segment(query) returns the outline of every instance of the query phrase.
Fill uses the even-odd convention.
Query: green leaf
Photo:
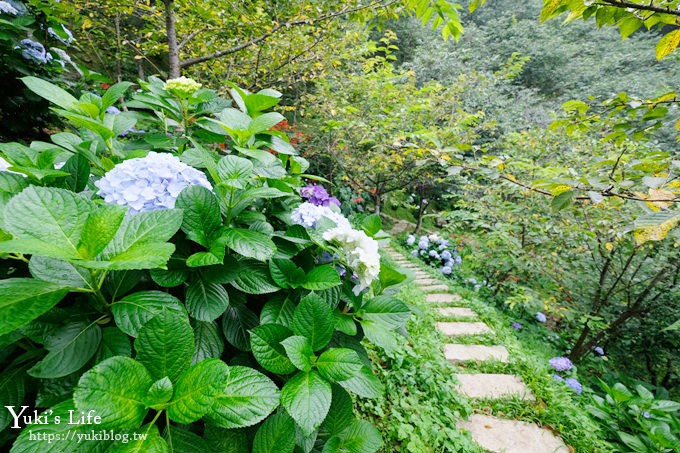
[[[251,349],[256,359],[261,366],[268,371],[279,374],[288,374],[295,371],[295,367],[286,354],[286,351],[281,342],[293,334],[288,328],[275,324],[263,324],[251,330],[250,339]]]
[[[569,206],[573,203],[575,196],[575,192],[571,190],[567,190],[557,195],[552,199],[551,206],[553,212],[559,211]]]
[[[224,391],[230,371],[228,366],[219,359],[206,359],[194,365],[181,375],[176,383],[174,396],[167,410],[168,415],[173,421],[184,424],[192,423],[200,419],[208,413],[214,402],[217,395]]]
[[[212,321],[223,314],[229,305],[229,297],[227,291],[221,284],[215,283],[208,283],[199,277],[191,283],[186,291],[186,307],[189,315],[198,320],[203,321]]]
[[[390,267],[386,265],[381,265],[379,276],[379,280],[382,290],[389,287],[400,283],[406,279],[406,275],[401,273]]]
[[[167,376],[174,382],[181,373],[189,367],[194,350],[193,332],[188,321],[179,314],[164,310],[143,325],[134,344],[137,354],[136,359],[145,366],[153,379],[160,379]]]
[[[171,453],[191,453],[215,451],[209,445],[205,439],[190,431],[173,426],[167,426],[163,437],[170,448]]]
[[[288,287],[296,288],[303,284],[306,278],[305,272],[289,259],[282,259],[274,258],[269,263],[269,270],[274,281],[283,288],[290,288]]]
[[[249,331],[253,328],[258,325],[258,319],[256,315],[244,305],[240,305],[235,307],[230,306],[225,312],[222,318],[222,330],[225,337],[228,342],[237,348],[243,351],[250,351]]]
[[[217,198],[211,191],[204,187],[196,185],[191,185],[180,192],[176,202],[176,207],[183,210],[183,215],[182,230],[186,233],[188,238],[207,248],[213,235],[219,230],[222,225],[222,220],[220,208]]]
[[[372,373],[370,369],[365,366],[361,369],[360,373],[354,377],[347,380],[338,382],[340,385],[348,391],[352,392],[364,398],[379,398],[384,392],[384,387],[378,378]]]
[[[254,439],[252,453],[292,453],[295,446],[295,424],[292,418],[284,413],[278,413],[271,416],[261,425],[256,434]]]
[[[674,29],[663,36],[658,42],[656,46],[656,57],[659,61],[666,56],[671,53],[677,48],[680,43],[680,29]]]
[[[332,265],[322,265],[314,268],[306,275],[306,280],[302,286],[306,289],[317,291],[328,289],[341,284],[341,281],[337,271]]]
[[[150,269],[150,275],[152,280],[160,286],[165,287],[175,287],[185,283],[188,277],[189,273],[186,269],[170,269],[166,270],[160,269]]]
[[[241,453],[249,451],[250,446],[249,437],[246,429],[225,429],[207,424],[204,431],[204,437],[213,451],[221,453]]]
[[[271,278],[268,267],[266,264],[250,260],[240,260],[238,265],[239,269],[239,274],[231,283],[235,288],[248,294],[263,294],[277,292],[280,288]]]
[[[216,398],[215,404],[211,408],[207,416],[209,422],[224,428],[239,428],[253,425],[263,420],[279,405],[279,391],[275,383],[264,375],[251,368],[238,366],[229,367],[226,386]]]
[[[283,346],[288,357],[294,366],[301,371],[308,372],[312,369],[312,360],[315,356],[308,339],[302,336],[291,336],[280,342],[282,346]]]
[[[402,327],[406,322],[410,315],[410,311],[406,305],[400,300],[390,296],[379,296],[370,300],[363,305],[357,314],[363,319],[371,321],[377,324],[381,325],[390,330]]]
[[[142,422],[147,412],[143,399],[153,382],[147,371],[142,364],[130,358],[124,357],[112,357],[96,365],[82,376],[74,393],[73,399],[77,408],[85,412],[92,410],[102,419],[101,428],[114,429],[137,428]]]
[[[255,259],[259,261],[265,261],[271,258],[276,251],[276,247],[274,243],[267,235],[257,232],[241,228],[230,228],[223,232],[221,237],[224,238],[226,245],[237,253],[245,257]]]
[[[308,436],[319,427],[326,417],[330,408],[332,396],[330,384],[323,379],[315,370],[307,373],[299,372],[285,384],[281,392],[281,402],[283,406],[302,430],[304,434]]]
[[[345,314],[336,309],[334,312],[335,325],[335,329],[350,336],[355,336],[358,332],[356,323],[352,314],[350,313]]]
[[[233,155],[229,155],[221,158],[217,165],[217,172],[223,183],[224,183],[231,187],[239,189],[243,188],[248,185],[248,181],[251,179],[254,167],[252,162],[248,159]]]
[[[64,189],[30,186],[11,199],[4,210],[5,230],[14,236],[18,240],[26,240],[26,247],[22,250],[5,250],[68,259],[76,259],[80,258],[78,247],[82,230],[93,206],[91,202],[79,195]]]
[[[266,302],[260,313],[260,324],[279,324],[292,329],[292,324],[295,308],[295,304],[288,298],[273,298]]]
[[[89,160],[83,154],[75,154],[67,160],[61,170],[70,174],[65,179],[65,183],[70,190],[74,192],[82,192],[87,185],[89,178],[91,169]]]
[[[362,320],[360,323],[365,336],[370,342],[384,349],[387,353],[391,353],[397,349],[398,345],[394,332],[390,330],[383,324],[368,320]]]
[[[28,76],[21,79],[24,84],[32,91],[39,96],[65,109],[72,109],[78,101],[76,98],[61,88],[49,82],[39,78],[31,76]]]
[[[41,378],[56,378],[65,376],[79,370],[97,351],[101,338],[101,330],[97,324],[77,323],[69,323],[48,335],[44,346],[49,352],[45,358],[27,371],[30,376]]]
[[[326,379],[332,382],[344,381],[353,377],[359,373],[363,366],[362,362],[357,353],[353,350],[346,348],[332,348],[322,353],[316,363],[319,373]]]
[[[11,332],[38,317],[53,307],[69,292],[68,287],[60,284],[50,283],[35,279],[21,278],[0,280],[0,311],[2,315],[0,319],[0,335]]]
[[[95,356],[95,362],[97,363],[114,356],[119,356],[130,357],[132,353],[131,345],[128,336],[116,327],[107,327],[102,329],[102,339],[98,350]]]
[[[374,453],[380,449],[382,445],[382,439],[380,433],[372,424],[365,420],[355,420],[338,436],[341,440],[339,447],[339,451],[350,453]]]
[[[115,104],[134,83],[128,82],[120,82],[111,86],[104,94],[101,99],[102,105],[102,111]]]
[[[310,294],[301,300],[295,311],[292,326],[295,334],[307,337],[309,340],[313,350],[316,351],[326,346],[329,342],[333,334],[334,328],[334,321],[332,312],[329,306],[318,296],[314,294]]]
[[[181,314],[185,313],[184,309],[180,301],[170,294],[159,291],[140,291],[142,292],[133,293],[114,303],[111,308],[117,326],[125,333],[133,337],[137,337],[139,331],[144,324],[164,310]]]
[[[355,420],[353,408],[354,404],[350,395],[341,387],[337,385],[332,385],[332,402],[328,414],[321,427],[329,432],[332,437],[340,433]]]
[[[382,222],[380,216],[375,214],[371,214],[363,219],[361,226],[365,233],[371,237],[375,236],[382,228]]]
[[[80,288],[92,291],[96,291],[98,287],[98,283],[88,270],[69,262],[58,259],[33,255],[29,262],[29,269],[32,275],[37,279],[75,289]]]
[[[266,131],[275,126],[286,118],[279,113],[275,112],[270,112],[261,115],[252,120],[248,128],[253,134],[257,134]]]
[[[191,268],[196,267],[201,267],[217,265],[221,264],[222,260],[212,253],[208,252],[198,252],[188,257],[186,261],[186,265]]]
[[[160,379],[153,383],[144,398],[144,404],[148,407],[158,409],[172,398],[174,389],[171,381],[167,376],[161,379]]]
[[[130,440],[126,443],[120,442],[113,444],[111,448],[107,449],[106,453],[170,453],[171,450],[165,440],[161,437],[157,426],[146,424],[136,429],[127,432]],[[147,437],[135,439],[133,433],[145,433]]]
[[[101,253],[113,238],[120,227],[126,212],[125,208],[116,205],[104,204],[91,211],[83,227],[80,240],[78,244],[78,252],[83,258],[92,259]]]
[[[19,407],[23,404],[25,396],[25,375],[24,377],[25,368],[15,368],[3,371],[0,375],[0,400],[4,406],[12,406]],[[3,407],[0,411],[0,431],[4,430],[14,420],[9,411]]]
[[[219,333],[216,322],[205,322],[192,320],[191,322],[194,333],[195,343],[195,348],[192,360],[192,364],[194,364],[208,358],[219,358],[224,351],[224,342]]]

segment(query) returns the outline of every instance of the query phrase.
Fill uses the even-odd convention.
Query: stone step
[[[448,336],[467,335],[477,335],[490,333],[494,333],[485,323],[481,322],[437,322],[437,328],[444,334]]]
[[[477,314],[469,308],[461,307],[446,307],[442,308],[438,308],[437,310],[440,314],[444,316],[457,317],[477,317]]]
[[[517,396],[525,400],[533,400],[534,398],[530,390],[518,376],[505,374],[481,374],[457,374],[456,377],[460,383],[457,388],[461,393],[471,398],[482,399],[499,399]]]
[[[487,451],[497,453],[569,453],[570,450],[561,439],[548,430],[539,427],[532,423],[501,419],[491,416],[479,414],[473,414],[468,421],[462,421],[458,422],[458,428],[469,431],[477,444]]]
[[[461,296],[457,294],[445,293],[430,293],[426,295],[426,302],[431,303],[450,303],[457,302],[462,300]]]
[[[416,278],[415,282],[419,285],[424,286],[429,286],[437,284],[439,284],[439,281],[431,278]]]
[[[444,353],[447,360],[451,362],[460,362],[472,360],[477,361],[497,360],[503,363],[507,363],[509,359],[509,354],[506,348],[502,346],[489,346],[481,345],[459,344],[444,344]]]
[[[425,292],[431,292],[444,291],[449,289],[450,288],[446,285],[440,284],[434,284],[436,285],[422,286],[419,289]]]

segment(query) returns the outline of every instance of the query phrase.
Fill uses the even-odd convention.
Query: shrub
[[[410,312],[403,302],[381,291],[405,278],[388,266],[381,267],[374,238],[382,226],[375,216],[364,219],[363,230],[355,230],[334,206],[317,207],[315,221],[306,228],[294,222],[301,209],[299,191],[308,162],[297,154],[284,133],[271,129],[284,118],[270,109],[279,102],[280,93],[270,89],[251,94],[234,86],[231,91],[234,104],[191,80],[179,79],[168,85],[155,77],[144,83],[125,105],[115,106],[133,84],[124,82],[111,86],[101,97],[87,92],[78,99],[49,82],[31,77],[23,79],[28,88],[53,103],[53,110],[74,126],[74,131],[56,133],[46,142],[0,144],[9,171],[0,171],[0,248],[3,279],[0,284],[1,401],[20,412],[40,411],[47,424],[17,422],[9,411],[2,412],[0,427],[14,451],[35,451],[37,434],[55,451],[93,451],[111,446],[167,452],[169,444],[193,451],[229,448],[235,451],[310,451],[315,448],[372,452],[381,447],[380,433],[367,422],[354,419],[351,394],[366,398],[378,397],[382,390],[361,341],[365,337],[382,348],[391,349]],[[82,441],[93,428],[111,431],[117,438],[106,441]],[[98,422],[67,425],[70,413],[100,417]]]

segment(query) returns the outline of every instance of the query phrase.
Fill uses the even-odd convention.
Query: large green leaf
[[[55,283],[50,283],[35,279],[19,278],[0,280],[0,335],[8,333],[26,324],[46,312],[59,302],[69,292],[68,286]]]
[[[274,258],[269,263],[269,268],[272,277],[277,284],[283,288],[290,288],[288,287],[296,288],[303,284],[306,278],[305,272],[289,259],[282,259]]]
[[[218,174],[222,181],[224,183],[233,188],[242,188],[246,186],[248,181],[252,176],[253,170],[253,165],[251,161],[247,159],[233,155],[229,155],[224,157],[218,162],[217,169]]]
[[[78,370],[97,352],[101,338],[101,330],[97,324],[89,323],[72,322],[58,329],[48,335],[44,346],[49,352],[45,358],[27,371],[32,377],[44,378],[57,378],[65,376]]]
[[[231,228],[225,230],[222,234],[221,238],[225,241],[226,245],[240,255],[260,261],[265,261],[271,258],[276,253],[276,247],[273,241],[265,234],[250,230],[241,228]]]
[[[145,366],[153,379],[157,380],[167,376],[174,382],[179,375],[189,367],[194,351],[194,343],[193,332],[187,319],[180,315],[169,311],[164,310],[142,326],[134,344],[137,354],[136,359]]]
[[[213,451],[205,439],[190,431],[173,426],[167,426],[164,433],[164,438],[172,453],[192,453]]]
[[[124,332],[133,337],[137,337],[139,331],[146,322],[164,310],[184,314],[185,312],[181,302],[173,296],[167,293],[159,291],[142,291],[136,293],[130,294],[113,304],[111,308],[117,326]]]
[[[271,299],[265,303],[260,313],[260,324],[279,324],[292,329],[292,322],[296,306],[289,298],[277,297]]]
[[[341,281],[338,273],[333,265],[324,265],[313,268],[307,275],[305,281],[302,286],[306,289],[317,291],[325,290],[341,284]]]
[[[182,229],[190,239],[202,245],[207,248],[213,235],[218,231],[222,224],[221,212],[217,198],[211,191],[204,187],[196,185],[192,185],[184,189],[179,195],[176,202],[176,207],[183,210],[183,216]]]
[[[278,413],[271,416],[261,425],[256,434],[254,439],[252,453],[292,453],[294,449],[296,437],[295,424],[292,418],[285,413]]]
[[[364,398],[379,398],[384,392],[384,387],[378,378],[372,373],[370,369],[364,366],[361,370],[359,374],[347,380],[338,382],[343,388]]]
[[[209,283],[200,278],[198,278],[191,283],[186,291],[186,307],[189,315],[198,320],[203,321],[213,321],[224,313],[229,304],[229,297],[225,288],[220,283]]]
[[[374,453],[380,449],[382,445],[382,439],[379,431],[369,422],[365,420],[354,420],[347,428],[337,436],[339,440],[335,449],[329,450],[324,449],[324,453],[336,452],[357,453]],[[332,437],[328,443],[335,444]]]
[[[69,287],[75,289],[80,288],[95,292],[98,288],[98,283],[92,275],[90,271],[75,264],[59,259],[33,255],[29,262],[29,270],[34,277],[40,280]]]
[[[328,415],[322,424],[320,428],[327,430],[332,436],[340,433],[355,420],[353,408],[354,404],[351,396],[341,387],[337,385],[332,385],[332,400]]]
[[[280,288],[271,278],[268,267],[263,263],[251,260],[240,260],[238,263],[238,275],[234,280],[230,282],[232,286],[239,290],[249,294],[264,294],[277,292]]]
[[[224,336],[228,342],[237,348],[243,351],[250,351],[249,331],[253,328],[258,325],[258,320],[256,315],[244,305],[239,305],[235,307],[230,306],[225,312],[222,318],[222,327]]]
[[[362,320],[360,323],[365,337],[372,343],[384,349],[388,353],[390,353],[397,349],[398,344],[396,334],[396,332],[392,330],[388,330],[389,328],[383,324],[368,320]]]
[[[410,311],[406,305],[400,300],[390,296],[378,296],[366,302],[357,313],[362,319],[369,320],[388,329],[395,329],[403,326],[410,316]]]
[[[333,314],[329,306],[318,296],[314,294],[310,294],[301,300],[295,311],[292,326],[295,334],[307,337],[314,351],[321,349],[328,344],[333,334],[334,328],[334,323]]]
[[[319,357],[316,363],[319,372],[323,377],[332,382],[344,381],[353,377],[359,373],[363,366],[362,362],[358,355],[354,350],[346,348],[332,348],[322,353]]]
[[[21,407],[24,401],[25,395],[25,368],[15,368],[3,371],[0,375],[0,401],[6,406],[13,406],[17,408]],[[12,421],[13,424],[13,419],[9,411],[4,406],[0,412],[0,431],[4,430]]]
[[[153,382],[148,372],[142,364],[130,358],[124,357],[112,357],[100,363],[88,371],[82,376],[74,393],[73,399],[77,408],[86,413],[92,409],[102,419],[101,427],[112,429],[137,428],[142,422],[147,412],[143,399]]]
[[[121,356],[130,357],[132,352],[130,341],[128,336],[116,327],[107,327],[102,329],[102,339],[98,350],[95,357],[95,362],[100,362],[108,358],[115,356]]]
[[[78,101],[76,98],[66,91],[59,87],[45,80],[32,76],[28,76],[21,79],[24,84],[32,91],[36,94],[60,107],[67,109],[73,108]]]
[[[204,437],[213,451],[221,453],[241,453],[249,451],[250,445],[249,438],[247,429],[226,429],[207,424],[204,431]]]
[[[222,392],[227,384],[227,378],[229,374],[229,369],[225,363],[218,359],[206,359],[194,365],[182,374],[176,382],[174,396],[167,410],[168,416],[174,421],[184,424],[191,423],[200,419],[209,411],[217,395]]]
[[[303,372],[299,372],[285,384],[281,392],[281,402],[283,406],[302,430],[304,434],[308,436],[321,425],[328,413],[331,403],[332,396],[330,384],[323,379],[315,370],[307,373]]]
[[[174,392],[174,387],[172,382],[167,376],[154,382],[145,396],[144,400],[145,406],[160,410],[172,397]]]
[[[226,386],[216,398],[215,403],[210,410],[207,416],[208,421],[220,427],[227,428],[239,428],[253,425],[263,420],[279,405],[279,391],[276,385],[267,377],[251,368],[236,366],[229,367]]]
[[[251,348],[253,354],[260,365],[268,371],[279,374],[288,374],[295,371],[295,366],[291,363],[281,342],[292,335],[291,330],[281,325],[273,324],[263,324],[251,330],[250,338]]]
[[[288,357],[295,367],[302,371],[307,372],[311,370],[312,366],[312,361],[315,357],[308,339],[302,336],[292,336],[280,342],[282,346],[283,346]]]
[[[208,358],[216,358],[220,357],[224,350],[224,342],[219,333],[216,322],[205,322],[192,320],[191,323],[194,333],[195,345],[194,355],[192,359],[192,364],[194,364]]]
[[[124,219],[126,209],[122,207],[114,205],[104,204],[91,211],[83,227],[80,240],[78,247],[79,254],[84,258],[91,259],[99,255],[114,237]]]

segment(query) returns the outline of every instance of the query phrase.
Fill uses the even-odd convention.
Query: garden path
[[[386,252],[401,268],[414,275],[416,284],[426,295],[426,302],[434,304],[457,304],[462,306],[452,307],[437,307],[437,311],[449,321],[437,323],[437,327],[451,341],[442,346],[445,357],[452,363],[468,361],[482,361],[494,360],[508,363],[511,359],[506,348],[501,345],[491,345],[475,344],[475,338],[481,335],[494,337],[494,332],[484,323],[479,321],[475,312],[464,305],[464,301],[459,295],[448,292],[449,288],[426,272],[419,266],[387,246]],[[567,453],[571,451],[561,439],[550,431],[535,424],[521,421],[505,419],[483,414],[473,414],[468,420],[459,422],[457,427],[470,432],[473,438],[481,447],[490,452],[507,453]],[[460,383],[455,390],[473,400],[492,400],[514,398],[530,401],[534,400],[534,396],[518,375],[504,374],[468,373],[455,375]],[[465,337],[465,342],[456,343],[456,337]]]

